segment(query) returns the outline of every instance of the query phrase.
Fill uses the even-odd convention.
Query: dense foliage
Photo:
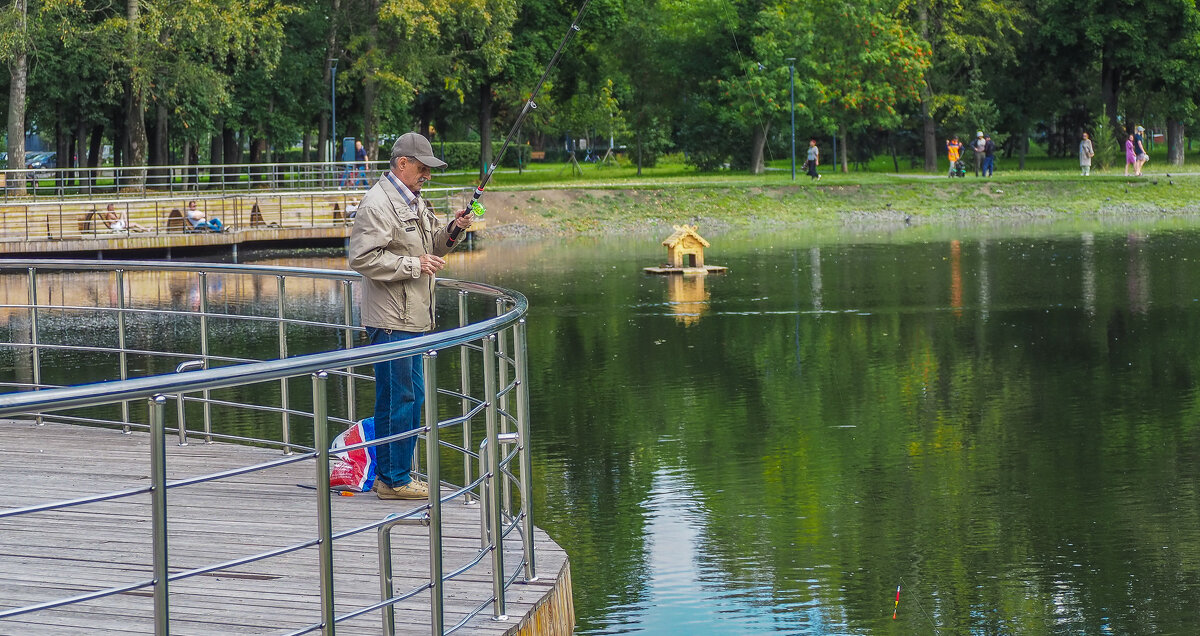
[[[1200,11],[1192,0],[1148,0],[1136,8],[1090,0],[820,0],[591,0],[574,41],[565,49],[518,141],[551,155],[617,144],[640,166],[666,151],[682,151],[696,167],[762,170],[766,158],[788,156],[793,108],[800,151],[809,137],[838,140],[844,167],[882,153],[922,159],[931,171],[947,137],[989,130],[1003,154],[1023,156],[1031,139],[1045,143],[1053,156],[1071,156],[1084,130],[1097,139],[1122,139],[1135,123],[1164,134],[1170,160],[1182,163],[1186,126],[1196,120],[1200,89]],[[304,160],[330,160],[330,135],[362,139],[372,156],[384,155],[389,138],[416,129],[438,141],[473,142],[481,157],[457,164],[486,166],[580,7],[561,0],[288,0],[125,0],[15,0],[0,13],[0,54],[7,63],[9,129],[36,132],[59,152],[59,167],[101,165],[108,145],[117,166],[265,162],[297,155]],[[25,140],[9,132],[8,151],[19,154]]]

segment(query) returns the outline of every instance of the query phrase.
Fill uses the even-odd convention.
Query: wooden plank
[[[147,581],[151,578],[149,495],[142,493],[123,499],[0,519],[0,610],[73,596],[102,588]],[[308,541],[315,537],[316,492],[295,485],[313,483],[311,461],[211,482],[168,489],[169,562],[172,573]],[[170,583],[172,634],[279,633],[319,621],[317,550],[311,546],[283,556]],[[0,490],[0,511],[39,503],[146,486],[147,435],[50,423],[40,428],[23,422],[0,421],[0,462],[26,467],[21,487]],[[0,620],[0,634],[148,633],[153,625],[151,590],[146,588],[86,603]],[[339,614],[377,602],[379,595],[377,533],[373,529],[334,542],[335,598]],[[194,443],[184,447],[169,444],[167,466],[172,479],[281,458],[279,451],[233,445]],[[444,571],[453,570],[479,554],[479,507],[452,502],[443,505]],[[428,528],[399,525],[392,530],[396,593],[424,586],[428,569]],[[515,629],[519,620],[555,594],[554,580],[513,584],[505,595],[511,622],[494,622],[486,609],[458,633],[503,634]],[[491,596],[490,559],[484,559],[472,570],[445,583],[445,622],[450,626]],[[415,509],[421,502],[380,501],[369,493],[333,499],[335,532],[377,522],[389,513]],[[429,634],[428,592],[397,604],[398,633]],[[541,571],[560,571],[567,556],[540,530],[535,534]],[[358,634],[379,633],[380,614],[373,612],[346,623],[342,631]],[[518,534],[511,533],[504,546],[506,570],[514,572],[522,559]]]

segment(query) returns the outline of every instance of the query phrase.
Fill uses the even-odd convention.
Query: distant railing
[[[184,217],[192,201],[210,219],[219,218],[227,231],[328,228],[349,225],[366,188],[355,190],[338,190],[283,192],[268,191],[224,194],[205,193],[188,195],[181,192],[142,197],[113,197],[10,200],[0,207],[0,241],[53,241],[103,239],[192,232]],[[437,212],[447,218],[467,204],[472,187],[427,187],[421,191]],[[104,217],[109,203],[126,223],[116,227]]]
[[[0,183],[5,199],[14,196],[23,188],[26,196],[37,198],[43,197],[92,196],[116,193],[136,196],[157,193],[228,193],[261,190],[319,190],[340,189],[365,191],[387,169],[388,161],[352,162],[303,162],[125,167],[71,168],[43,168],[0,171]]]
[[[354,326],[353,302],[360,279],[354,272],[222,264],[11,260],[0,262],[0,281],[8,299],[29,299],[0,305],[13,335],[0,351],[19,360],[0,376],[0,386],[16,392],[0,394],[0,417],[150,431],[151,448],[144,468],[151,475],[148,486],[1,511],[0,520],[150,493],[153,574],[140,582],[0,611],[0,632],[5,619],[148,588],[153,591],[156,634],[168,632],[172,582],[279,556],[281,549],[225,562],[215,553],[211,563],[182,572],[168,572],[166,519],[175,489],[299,462],[312,462],[318,499],[312,539],[290,548],[318,547],[320,576],[312,583],[321,600],[321,621],[295,633],[333,633],[338,622],[379,610],[389,634],[393,604],[426,589],[431,590],[431,634],[450,633],[490,606],[495,618],[505,615],[505,589],[522,574],[527,581],[536,578],[530,481],[531,469],[525,318],[528,303],[520,293],[477,283],[441,279],[436,290],[442,306],[457,308],[457,327],[397,343],[354,347],[362,328]],[[354,369],[413,355],[422,356],[426,386],[423,429],[378,441],[389,442],[419,434],[425,441],[425,473],[431,486],[429,501],[414,510],[336,535],[332,532],[329,481],[330,432],[355,422],[358,385],[373,380]],[[385,585],[380,603],[335,614],[333,541],[370,530],[380,533],[380,576]],[[167,482],[165,446],[170,432],[183,444],[188,438],[275,446],[285,458],[175,482]],[[430,527],[430,576],[425,586],[393,593],[386,533],[394,525],[426,518]],[[471,564],[443,576],[441,505],[458,498],[481,501],[481,547]],[[492,594],[449,630],[444,626],[443,583],[490,559]],[[174,349],[160,337],[134,344],[129,323],[189,324],[197,334],[193,348]],[[216,322],[251,332],[237,342],[275,340],[278,359],[261,361],[213,332]],[[89,369],[108,369],[109,377],[89,377],[92,384],[57,386],[63,356],[82,357]],[[212,413],[219,410],[278,430],[277,436],[257,437],[219,431]],[[514,570],[506,572],[503,543],[516,529],[524,557]],[[288,302],[289,288],[321,284],[323,303]],[[442,451],[462,456],[461,485],[443,480]],[[174,303],[160,301],[162,281],[130,280],[140,275],[166,277],[171,297],[188,300]],[[437,375],[442,358],[458,363],[458,377],[445,381]],[[294,438],[299,421],[312,421],[312,447]],[[288,395],[292,379],[309,379],[312,394]],[[439,421],[439,400],[451,410],[460,414]],[[151,371],[143,377],[130,377],[134,368]],[[515,487],[520,507],[514,509],[511,496]],[[108,333],[107,341],[97,341],[96,331]],[[135,288],[151,298],[130,297]],[[482,440],[473,430],[482,420]]]

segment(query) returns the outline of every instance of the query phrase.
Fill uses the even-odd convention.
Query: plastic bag
[[[371,490],[375,479],[376,461],[375,447],[360,448],[348,451],[339,451],[339,449],[374,440],[374,417],[368,417],[354,424],[334,439],[330,448],[331,454],[337,458],[332,464],[330,470],[330,489],[341,491],[367,492]]]

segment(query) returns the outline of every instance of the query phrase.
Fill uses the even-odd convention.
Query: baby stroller
[[[951,165],[949,175],[951,177],[965,177],[967,172],[965,163],[962,159],[958,159]]]

